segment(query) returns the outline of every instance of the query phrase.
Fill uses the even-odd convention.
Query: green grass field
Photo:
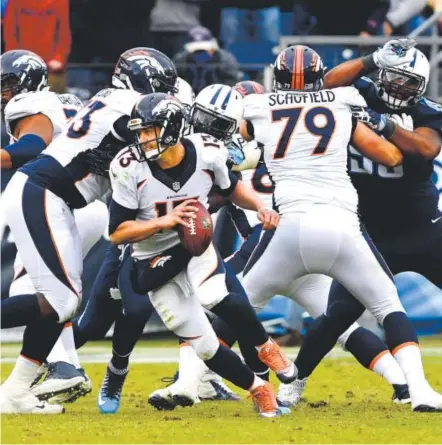
[[[120,411],[115,415],[101,415],[96,406],[96,397],[105,369],[105,363],[85,363],[85,368],[94,383],[93,393],[67,406],[66,414],[58,416],[2,416],[1,443],[8,443],[440,443],[442,439],[442,414],[413,414],[408,406],[397,406],[391,403],[391,388],[377,376],[361,367],[349,356],[340,354],[336,357],[326,359],[318,368],[310,380],[305,395],[305,400],[291,415],[272,420],[260,419],[253,410],[251,401],[243,391],[241,402],[206,402],[191,408],[181,408],[171,412],[158,412],[147,404],[147,398],[150,392],[162,385],[161,377],[173,375],[177,365],[173,363],[133,363],[123,394]],[[442,344],[440,340],[431,340],[425,344],[437,353],[425,356],[425,366],[429,380],[434,387],[442,391],[442,354],[436,351]],[[162,348],[152,349],[152,343],[142,343],[137,347],[135,357],[151,356],[155,357],[161,353],[175,353],[167,340],[158,344]],[[109,354],[110,346],[105,343],[92,343],[80,350],[84,360],[93,361],[94,353],[102,361],[101,353]],[[7,361],[16,355],[17,349],[16,345],[2,347],[2,358]],[[2,382],[9,373],[13,364],[4,363],[1,370]]]

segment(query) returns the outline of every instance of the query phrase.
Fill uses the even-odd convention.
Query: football
[[[177,228],[181,242],[186,249],[194,256],[201,256],[209,246],[213,238],[213,224],[211,216],[207,209],[199,202],[191,204],[198,208],[195,219],[191,218],[184,218],[190,225],[190,227],[186,227],[180,224]]]

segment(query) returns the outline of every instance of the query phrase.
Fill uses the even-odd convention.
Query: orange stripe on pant
[[[393,349],[392,354],[393,356],[400,350],[408,346],[415,346],[419,348],[419,346],[417,343],[413,342],[406,342],[397,346]]]

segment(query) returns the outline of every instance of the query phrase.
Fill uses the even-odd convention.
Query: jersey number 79
[[[319,107],[311,108],[305,115],[304,120],[305,126],[310,133],[319,138],[318,142],[311,155],[321,155],[325,153],[335,128],[336,123],[335,118],[331,110],[325,107]],[[285,157],[287,149],[293,133],[303,110],[303,107],[280,109],[272,110],[272,121],[275,122],[282,120],[286,120],[285,126],[282,132],[274,154],[274,159],[280,159]],[[321,115],[325,116],[325,126],[318,126],[315,122],[315,118]]]

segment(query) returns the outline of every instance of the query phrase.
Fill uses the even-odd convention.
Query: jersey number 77
[[[304,119],[306,129],[315,136],[319,138],[318,142],[311,155],[321,155],[325,153],[335,128],[336,123],[335,118],[331,110],[325,107],[320,106],[311,109],[305,114]],[[287,149],[293,133],[303,111],[303,107],[280,109],[272,110],[272,121],[275,122],[282,120],[286,120],[285,126],[282,132],[274,154],[274,159],[280,159],[285,157]],[[317,116],[325,116],[325,126],[319,126],[314,122]]]

